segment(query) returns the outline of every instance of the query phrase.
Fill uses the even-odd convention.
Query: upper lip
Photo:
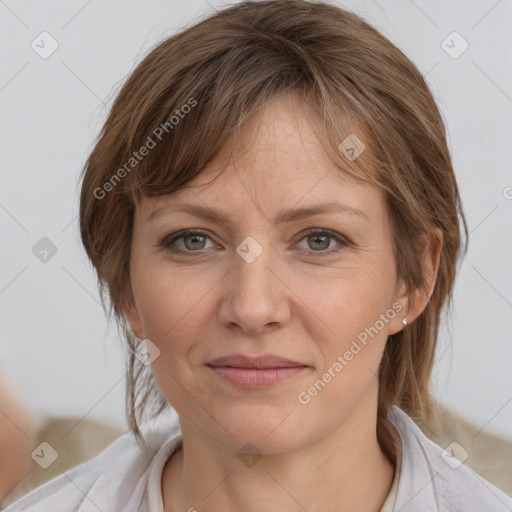
[[[308,366],[302,363],[284,358],[276,355],[269,354],[256,357],[252,357],[240,354],[234,354],[236,355],[223,356],[206,363],[210,366],[221,367],[250,368],[272,368],[295,367]]]

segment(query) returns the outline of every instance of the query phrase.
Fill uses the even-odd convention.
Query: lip
[[[248,368],[253,369],[269,369],[282,368],[301,367],[308,366],[303,363],[284,358],[271,354],[254,357],[248,356],[241,354],[233,354],[235,355],[224,356],[213,360],[206,364],[210,366],[219,367]]]
[[[214,371],[217,376],[234,385],[246,389],[254,389],[270,387],[289,379],[305,371],[309,366],[299,362],[290,360],[276,355],[267,355],[255,357],[251,357],[239,354],[214,359],[206,365]]]

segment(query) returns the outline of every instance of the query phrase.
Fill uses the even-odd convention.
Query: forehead
[[[252,117],[244,121],[238,135],[232,138],[198,175],[183,188],[169,195],[145,198],[140,205],[144,211],[142,216],[147,218],[166,205],[187,202],[225,208],[245,207],[250,208],[252,203],[257,204],[269,211],[276,211],[276,206],[310,206],[320,202],[340,202],[356,208],[369,200],[380,202],[378,187],[360,181],[344,172],[330,160],[322,145],[322,124],[315,110],[296,94],[286,94],[273,99]]]

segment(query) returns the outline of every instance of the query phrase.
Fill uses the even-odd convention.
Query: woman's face
[[[187,188],[171,195],[143,200],[135,212],[131,253],[131,277],[135,303],[127,313],[136,336],[150,340],[161,351],[151,365],[162,394],[179,414],[182,426],[235,451],[249,441],[262,452],[278,452],[306,446],[334,432],[366,423],[375,431],[379,364],[388,335],[401,330],[405,299],[397,283],[390,229],[383,193],[375,186],[349,180],[328,161],[309,122],[319,122],[313,113],[295,102],[279,99],[267,104],[259,132],[246,127],[236,144],[226,172],[210,186],[203,186],[223,165],[231,148],[226,148]],[[274,355],[294,362],[291,368],[278,370],[236,369],[237,363],[222,363],[214,369],[211,365],[216,358],[233,355],[255,356]],[[199,210],[212,213],[208,218],[198,215]],[[184,236],[181,232],[193,229],[198,232]],[[270,368],[282,365],[270,362]]]

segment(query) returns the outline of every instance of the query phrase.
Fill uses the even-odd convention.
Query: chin
[[[279,411],[269,412],[267,406],[258,411],[256,406],[252,406],[250,412],[246,406],[241,408],[235,413],[225,415],[222,424],[225,430],[217,425],[215,430],[217,439],[220,443],[233,450],[237,451],[248,443],[250,443],[263,453],[276,453],[285,452],[301,443],[305,433],[304,426],[299,425],[291,419],[294,413],[290,414],[290,409]]]

